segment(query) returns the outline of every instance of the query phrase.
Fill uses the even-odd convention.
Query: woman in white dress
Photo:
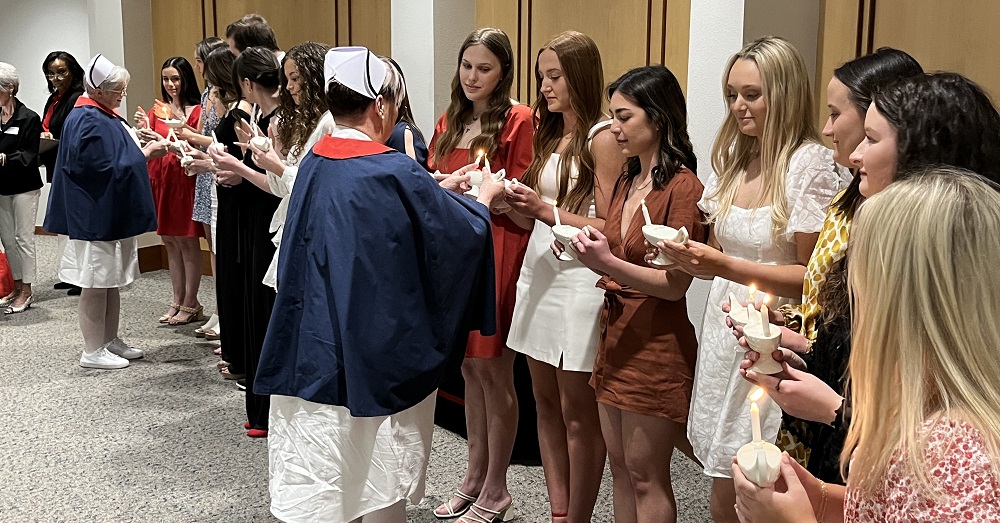
[[[520,273],[508,346],[528,357],[537,412],[538,436],[553,521],[590,521],[598,493],[606,456],[594,391],[589,384],[600,334],[600,318],[604,303],[604,291],[594,285],[600,277],[576,259],[561,261],[549,250],[554,238],[551,227],[556,223],[556,211],[562,224],[603,229],[608,202],[625,160],[608,129],[610,122],[601,122],[602,66],[599,51],[591,37],[570,30],[557,36],[539,51],[535,72],[541,94],[533,109],[540,122],[533,139],[533,160],[520,183],[507,189],[507,200],[516,214],[528,219],[532,232]]]
[[[293,47],[286,53],[281,70],[280,79],[278,118],[269,133],[275,140],[273,146],[263,150],[252,139],[248,142],[255,164],[266,169],[266,176],[250,179],[263,189],[281,198],[270,225],[270,232],[275,234],[272,240],[275,247],[279,247],[292,189],[298,169],[298,164],[321,138],[334,130],[334,121],[326,107],[323,88],[323,59],[330,47],[319,43],[307,42]],[[263,283],[277,289],[276,273],[279,253],[276,249],[271,262],[263,279]],[[286,154],[283,160],[279,152]]]
[[[745,302],[750,283],[762,290],[755,296],[759,303],[765,292],[778,298],[772,305],[800,299],[805,270],[832,198],[851,180],[848,171],[835,165],[831,151],[819,143],[806,65],[797,50],[782,38],[764,37],[748,44],[729,60],[723,79],[723,93],[732,117],[723,123],[712,149],[712,171],[707,180],[700,207],[707,215],[711,227],[709,245],[691,242],[684,246],[661,242],[661,250],[682,270],[700,279],[713,280],[703,320],[688,429],[689,440],[707,475],[713,478],[711,510],[716,522],[736,522],[735,494],[731,477],[732,458],[740,446],[752,440],[747,396],[753,387],[737,373],[743,352],[737,350],[721,306],[731,292]],[[782,415],[779,407],[766,401],[759,406],[764,439],[770,441],[776,437]]]

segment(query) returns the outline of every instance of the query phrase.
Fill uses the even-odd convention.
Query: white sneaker
[[[144,353],[142,350],[131,347],[118,337],[117,337],[107,344],[108,351],[115,355],[119,356],[128,360],[136,359],[144,357]]]
[[[97,350],[89,353],[85,349],[80,360],[80,365],[85,368],[108,369],[119,369],[129,367],[129,361],[112,353],[108,349],[110,342]]]

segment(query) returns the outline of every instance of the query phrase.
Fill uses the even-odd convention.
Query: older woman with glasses
[[[16,98],[20,80],[18,73],[12,65],[0,62],[0,181],[0,237],[15,280],[15,289],[11,294],[0,299],[0,308],[6,314],[23,312],[31,306],[33,299],[31,285],[36,276],[34,229],[40,191],[42,183],[37,164],[41,125],[39,116],[28,108]]]
[[[48,231],[69,236],[60,260],[59,279],[82,288],[79,310],[79,321],[85,345],[79,364],[85,368],[116,369],[127,367],[130,359],[142,358],[143,351],[128,346],[119,338],[120,288],[129,284],[138,277],[137,236],[156,229],[156,217],[146,164],[147,158],[167,155],[169,140],[152,140],[142,147],[134,131],[115,111],[127,92],[130,74],[99,54],[90,61],[84,75],[88,95],[79,99],[66,119],[62,141],[67,145],[56,163],[44,227]]]

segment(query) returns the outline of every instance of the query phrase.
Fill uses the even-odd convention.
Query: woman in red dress
[[[514,352],[505,346],[512,319],[516,287],[532,224],[515,213],[493,214],[492,223],[497,292],[497,333],[491,337],[472,332],[469,338],[462,370],[466,384],[465,405],[469,450],[469,464],[465,478],[454,496],[435,510],[435,515],[441,519],[460,516],[467,511],[478,518],[469,521],[500,521],[510,508],[512,499],[507,487],[506,474],[516,435],[517,407],[513,379]],[[494,172],[504,168],[508,179],[520,178],[531,162],[534,126],[530,108],[509,99],[513,80],[512,51],[508,36],[498,29],[484,28],[472,33],[460,48],[457,71],[452,83],[452,102],[437,123],[429,149],[429,167],[449,174],[474,161],[481,149]]]
[[[187,174],[176,154],[153,159],[147,162],[157,215],[157,230],[166,248],[173,292],[173,300],[167,313],[160,317],[159,322],[174,325],[181,325],[202,319],[202,309],[197,296],[201,279],[202,265],[200,238],[204,236],[204,228],[192,219],[196,178]],[[197,129],[201,113],[201,99],[193,69],[184,57],[174,57],[165,61],[161,69],[161,96],[166,103],[160,102],[146,114],[140,107],[135,116],[138,125],[154,132],[161,137],[169,137],[171,129],[163,120],[181,120],[189,127]]]

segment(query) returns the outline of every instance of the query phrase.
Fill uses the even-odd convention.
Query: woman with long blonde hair
[[[805,269],[832,199],[851,180],[848,170],[836,167],[832,151],[820,145],[808,76],[803,58],[788,41],[775,37],[764,37],[749,43],[728,61],[723,78],[723,92],[731,117],[724,121],[712,149],[712,168],[699,207],[707,214],[710,227],[709,243],[689,242],[685,245],[664,244],[663,254],[675,262],[675,268],[702,279],[714,280],[704,314],[688,431],[690,442],[707,475],[713,477],[711,508],[716,522],[736,521],[730,467],[732,456],[751,436],[747,396],[752,387],[738,375],[741,353],[736,351],[720,305],[732,294],[746,301],[751,283],[770,295],[783,297],[778,303],[800,299]],[[782,414],[772,403],[760,406],[765,440],[775,439]]]
[[[1000,335],[994,312],[1000,305],[1000,282],[990,275],[1000,254],[1000,244],[982,239],[1000,237],[1000,186],[972,172],[952,167],[936,167],[897,182],[864,202],[852,228],[849,280],[852,301],[853,349],[849,363],[853,417],[841,458],[841,470],[851,469],[847,486],[826,485],[785,456],[782,470],[783,493],[761,497],[735,466],[740,512],[748,521],[997,521],[1000,517],[997,471],[1000,466],[1000,364],[991,349]]]
[[[458,517],[469,511],[466,521],[474,522],[502,520],[509,515],[513,500],[507,487],[506,474],[515,441],[518,411],[513,379],[514,352],[505,346],[513,312],[517,280],[529,238],[529,222],[514,213],[492,214],[492,227],[497,304],[496,311],[496,334],[487,336],[477,331],[469,335],[462,371],[465,382],[464,398],[469,447],[469,463],[466,476],[454,495],[434,511],[436,517],[442,519]],[[511,100],[510,92],[514,77],[512,48],[508,36],[499,29],[481,28],[469,35],[460,48],[449,107],[438,120],[429,149],[429,168],[450,173],[477,160],[477,152],[481,150],[495,172],[505,168],[507,178],[521,178],[531,161],[531,144],[534,128],[530,108]]]
[[[603,79],[601,57],[595,41],[580,32],[570,31],[557,35],[539,50],[535,73],[539,94],[533,109],[539,124],[534,136],[533,160],[520,183],[508,188],[506,200],[513,210],[533,222],[533,229],[518,282],[508,347],[527,356],[537,412],[538,438],[553,521],[582,522],[591,519],[605,463],[606,449],[601,434],[596,398],[589,381],[597,351],[604,292],[595,286],[599,276],[577,260],[560,261],[550,251],[557,212],[562,224],[603,229],[612,192],[625,161],[602,110]]]

